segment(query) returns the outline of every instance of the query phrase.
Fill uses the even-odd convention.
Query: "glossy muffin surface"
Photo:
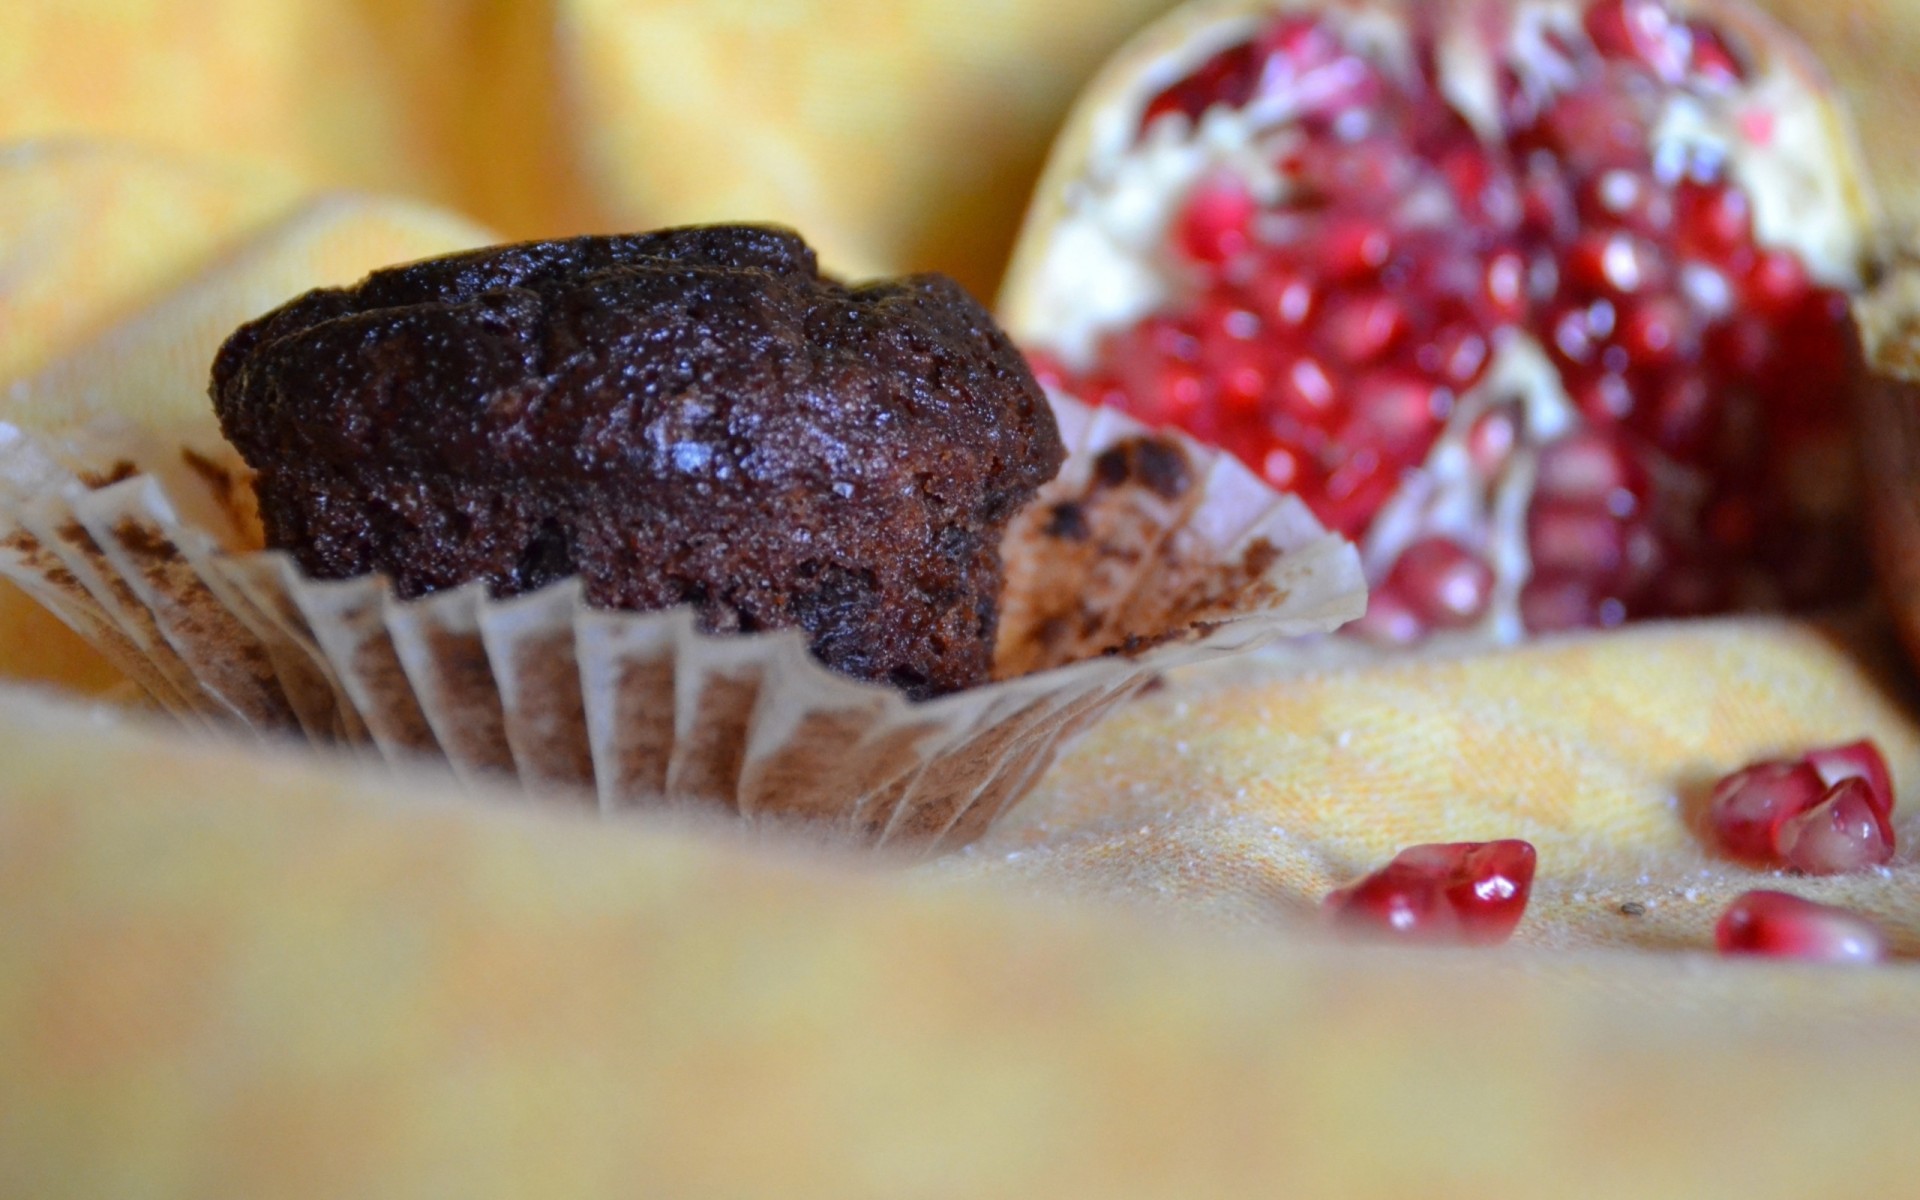
[[[322,579],[384,572],[408,598],[479,579],[504,598],[577,574],[594,605],[642,611],[692,602],[714,631],[802,627],[824,663],[925,696],[984,682],[990,665],[1001,576],[997,544],[1007,521],[1059,467],[1063,451],[1045,396],[991,317],[952,281],[929,275],[849,287],[821,276],[804,241],[775,227],[694,227],[650,234],[507,246],[377,272],[354,288],[314,291],[236,331],[215,360],[211,395],[226,434],[254,469],[267,540]]]

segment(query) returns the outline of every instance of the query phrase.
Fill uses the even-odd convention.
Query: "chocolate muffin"
[[[694,604],[706,629],[743,632],[799,626],[827,666],[925,697],[977,684],[989,677],[1001,580],[998,546],[1006,522],[1057,470],[1064,454],[1047,399],[991,316],[950,279],[927,275],[850,287],[821,276],[805,242],[779,228],[712,226],[501,247],[379,271],[353,288],[316,290],[239,329],[218,353],[210,394],[226,435],[253,468],[266,538],[320,579],[384,572],[406,598],[480,579],[504,598],[577,574],[591,604],[634,611]]]

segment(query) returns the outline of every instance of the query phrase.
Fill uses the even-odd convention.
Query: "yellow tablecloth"
[[[930,864],[848,862],[733,829],[557,818],[507,796],[475,803],[428,775],[392,777],[292,750],[207,742],[11,685],[0,696],[0,1195],[1270,1196],[1299,1195],[1893,1196],[1920,1192],[1920,973],[1909,963],[1861,973],[1723,962],[1702,954],[1718,909],[1746,886],[1785,886],[1875,914],[1904,954],[1920,954],[1920,872],[1911,859],[1851,880],[1785,881],[1706,858],[1686,824],[1702,781],[1755,755],[1868,733],[1882,740],[1905,794],[1920,786],[1920,728],[1895,651],[1867,616],[1827,626],[1759,619],[1660,627],[1479,657],[1263,681],[1241,672],[1182,680],[1103,725],[977,848]],[[736,216],[792,220],[848,270],[946,264],[986,294],[1048,128],[1082,75],[1152,4],[759,3],[20,0],[0,10],[0,418],[49,427],[108,410],[170,432],[205,430],[205,365],[228,328],[305,286],[494,237]],[[1510,949],[1451,953],[1332,945],[1307,920],[1317,896],[1411,841],[1523,835],[1542,850],[1535,903]],[[0,605],[0,661],[8,675],[99,691],[112,677],[68,637],[13,596]]]

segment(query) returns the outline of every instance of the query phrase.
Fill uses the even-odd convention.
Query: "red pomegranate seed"
[[[1729,605],[1726,582],[1722,576],[1701,566],[1682,562],[1667,567],[1653,584],[1653,596],[1649,611],[1657,614],[1676,617],[1695,617],[1725,610]]]
[[[1875,924],[1845,909],[1821,904],[1778,891],[1758,890],[1744,893],[1731,904],[1715,927],[1715,941],[1721,954],[1752,955],[1825,963],[1876,963],[1886,956],[1885,938]]]
[[[1219,382],[1221,398],[1225,404],[1236,410],[1257,410],[1270,390],[1270,359],[1264,348],[1248,343],[1223,348],[1210,358],[1208,366]]]
[[[1286,492],[1294,491],[1305,479],[1304,465],[1300,455],[1291,448],[1281,445],[1275,445],[1265,450],[1259,457],[1259,471],[1266,482],[1277,491]]]
[[[1621,324],[1619,340],[1640,369],[1659,369],[1696,355],[1693,321],[1689,308],[1674,296],[1661,294],[1645,297],[1630,305]]]
[[[1575,284],[1621,296],[1633,294],[1658,284],[1659,272],[1657,253],[1643,240],[1625,232],[1597,233],[1586,234],[1569,249],[1567,261],[1568,278]]]
[[[1693,41],[1690,26],[1676,20],[1660,0],[1598,0],[1589,7],[1585,16],[1586,29],[1597,47],[1604,55],[1638,60],[1654,70],[1662,79],[1677,80],[1687,71],[1693,61]]]
[[[1589,376],[1574,383],[1570,389],[1570,396],[1583,413],[1596,425],[1604,426],[1624,419],[1633,413],[1636,400],[1631,386],[1620,374],[1602,373]]]
[[[1266,322],[1287,328],[1297,328],[1305,324],[1315,310],[1316,294],[1312,279],[1300,266],[1288,262],[1276,255],[1261,262],[1257,273],[1247,286],[1248,308]]]
[[[1625,559],[1620,579],[1621,594],[1640,598],[1661,580],[1671,564],[1671,558],[1664,544],[1655,532],[1643,524],[1628,523],[1625,535]]]
[[[1819,803],[1781,823],[1775,836],[1780,856],[1789,865],[1808,874],[1830,874],[1851,872],[1886,863],[1894,853],[1894,834],[1886,813],[1876,805],[1870,784],[1863,778],[1853,777],[1842,780],[1827,791]]]
[[[1866,781],[1876,807],[1884,814],[1890,814],[1895,802],[1895,795],[1890,772],[1885,760],[1874,741],[1864,739],[1847,744],[1813,750],[1804,755],[1806,761],[1819,775],[1826,786],[1831,787],[1848,778],[1859,778]]]
[[[1772,356],[1773,333],[1770,325],[1759,317],[1742,314],[1710,331],[1706,340],[1706,350],[1709,361],[1725,376],[1736,379],[1757,377],[1766,369]]]
[[[1281,411],[1302,421],[1311,422],[1323,421],[1333,414],[1337,397],[1333,377],[1317,359],[1303,355],[1285,366],[1278,374],[1273,394]]]
[[[1027,355],[1028,364],[1037,381],[1044,386],[1058,389],[1067,386],[1068,372],[1056,357],[1042,352],[1032,352]]]
[[[1570,305],[1561,308],[1550,317],[1548,328],[1551,347],[1565,363],[1577,365],[1590,362],[1596,354],[1596,342],[1604,339],[1604,335],[1596,336],[1589,307],[1582,305]]]
[[[1452,147],[1440,157],[1439,168],[1466,217],[1501,228],[1517,224],[1521,215],[1521,203],[1514,181],[1503,165],[1498,163],[1480,144],[1468,142]]]
[[[1330,920],[1343,927],[1371,930],[1413,940],[1488,945],[1507,941],[1524,913],[1536,867],[1536,852],[1529,842],[1511,839],[1489,842],[1420,845],[1401,851],[1388,865],[1354,884],[1330,893],[1322,905]]]
[[[1705,532],[1718,548],[1737,552],[1750,547],[1758,534],[1758,518],[1749,499],[1738,495],[1723,498],[1709,506],[1704,522]]]
[[[1625,620],[1625,605],[1616,597],[1603,594],[1588,577],[1579,575],[1542,572],[1531,577],[1522,590],[1520,598],[1520,613],[1526,628],[1534,633],[1553,633],[1585,628],[1610,628]]]
[[[1811,281],[1806,268],[1791,251],[1769,249],[1759,254],[1745,279],[1745,292],[1750,303],[1761,310],[1776,313],[1786,311],[1811,290]]]
[[[1488,260],[1485,276],[1485,294],[1489,310],[1489,320],[1493,323],[1516,323],[1524,318],[1528,310],[1527,279],[1527,265],[1524,257],[1516,250],[1505,250],[1495,254]]]
[[[1484,478],[1493,479],[1504,469],[1519,441],[1522,419],[1518,404],[1504,404],[1489,409],[1475,420],[1468,434],[1467,449],[1476,471]]]
[[[1488,364],[1489,348],[1486,340],[1469,326],[1447,326],[1415,351],[1415,363],[1424,374],[1444,380],[1460,392],[1470,389],[1484,376]]]
[[[1703,452],[1714,432],[1715,396],[1707,381],[1697,374],[1689,373],[1672,378],[1662,387],[1650,408],[1650,432],[1656,444],[1676,457],[1686,460],[1694,459]]]
[[[1611,88],[1600,80],[1562,94],[1545,116],[1540,132],[1569,167],[1578,174],[1595,173],[1618,167],[1634,168],[1645,160],[1646,122],[1642,106],[1646,97]]]
[[[1628,232],[1658,238],[1671,227],[1675,215],[1671,197],[1648,177],[1631,169],[1613,168],[1581,180],[1578,186],[1577,204],[1582,221],[1602,230],[1616,226]]]
[[[1478,556],[1451,539],[1436,536],[1416,542],[1402,552],[1391,571],[1385,586],[1396,591],[1427,625],[1434,628],[1457,628],[1471,625],[1484,616],[1490,600],[1494,579],[1492,569]]]
[[[1539,236],[1557,241],[1568,238],[1578,226],[1577,203],[1563,166],[1548,151],[1528,158],[1521,192],[1523,225]]]
[[[1347,445],[1365,445],[1375,448],[1383,456],[1410,466],[1422,458],[1438,432],[1449,398],[1443,389],[1414,373],[1390,369],[1363,374],[1352,382],[1352,413],[1338,440]]]
[[[1357,537],[1380,506],[1392,493],[1398,481],[1398,472],[1383,461],[1379,453],[1371,447],[1366,447],[1350,456],[1328,473],[1316,513],[1329,528],[1351,538]]]
[[[1411,645],[1424,639],[1429,631],[1427,625],[1402,596],[1387,586],[1370,589],[1366,611],[1362,617],[1345,628],[1356,636],[1378,645],[1391,646]]]
[[[1140,127],[1143,132],[1164,116],[1178,113],[1196,123],[1205,111],[1216,104],[1240,106],[1251,97],[1259,65],[1252,46],[1243,44],[1226,49],[1204,64],[1194,75],[1154,97],[1144,111]]]
[[[1777,831],[1785,821],[1817,805],[1827,789],[1818,772],[1804,762],[1767,761],[1754,764],[1721,779],[1715,786],[1708,805],[1708,825],[1715,842],[1727,854],[1756,864],[1777,861]]]
[[[1693,51],[1690,70],[1695,77],[1721,87],[1733,87],[1745,82],[1748,77],[1748,68],[1718,29],[1701,22],[1694,22],[1690,27]]]
[[[1180,251],[1191,261],[1213,268],[1222,266],[1247,250],[1251,243],[1251,222],[1258,209],[1257,203],[1241,182],[1229,177],[1219,177],[1197,187],[1190,197],[1179,221],[1176,236]]]
[[[1323,230],[1319,247],[1324,268],[1331,282],[1352,282],[1366,278],[1385,266],[1392,252],[1392,234],[1387,225],[1376,218],[1354,214],[1343,214],[1328,219]]]
[[[1680,183],[1676,196],[1679,228],[1683,248],[1709,258],[1726,256],[1749,244],[1753,233],[1752,203],[1744,192],[1724,184],[1701,184],[1690,180]]]
[[[1557,573],[1606,580],[1623,565],[1626,534],[1620,519],[1601,504],[1544,499],[1536,502],[1529,513],[1528,527],[1529,545],[1535,571],[1551,574]]]
[[[1360,365],[1372,362],[1385,354],[1401,336],[1407,322],[1399,303],[1381,292],[1358,292],[1336,296],[1329,302],[1320,324],[1320,339],[1331,354],[1350,365]]]
[[[1646,475],[1618,437],[1590,428],[1566,435],[1542,449],[1538,462],[1536,494],[1557,499],[1597,502],[1611,510],[1620,507],[1619,495],[1635,498],[1645,496]]]
[[[1256,40],[1253,49],[1263,65],[1263,77],[1270,85],[1279,78],[1294,78],[1314,68],[1329,65],[1342,55],[1342,47],[1323,23],[1311,15],[1297,15],[1283,18]]]

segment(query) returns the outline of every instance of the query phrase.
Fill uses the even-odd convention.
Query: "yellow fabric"
[[[1475,658],[1276,679],[1273,668],[1178,680],[1098,729],[975,849],[925,865],[847,862],[729,829],[572,820],[294,752],[261,755],[0,687],[0,1195],[1215,1196],[1364,1195],[1894,1196],[1920,1190],[1920,975],[1910,963],[1856,973],[1721,962],[1700,953],[1728,896],[1757,885],[1842,901],[1880,918],[1904,955],[1920,954],[1920,867],[1815,882],[1754,873],[1705,857],[1685,822],[1703,781],[1756,755],[1870,733],[1887,749],[1910,807],[1920,783],[1920,729],[1897,655],[1869,617],[1832,627],[1758,619],[1655,628]],[[16,0],[0,7],[0,418],[49,428],[111,412],[173,438],[206,438],[205,365],[231,325],[304,287],[490,238],[740,215],[796,221],[849,270],[945,265],[987,295],[1048,130],[1084,74],[1155,2],[1026,4],[407,0]],[[1535,902],[1511,949],[1445,954],[1327,944],[1308,918],[1319,895],[1413,841],[1518,835],[1542,850]],[[98,691],[112,674],[11,592],[0,598],[0,671]]]

